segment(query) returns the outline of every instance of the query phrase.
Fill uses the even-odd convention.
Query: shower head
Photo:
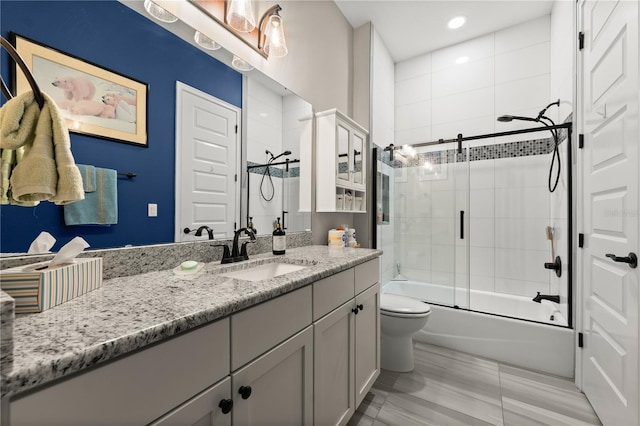
[[[497,118],[497,121],[502,122],[510,122],[514,120],[529,121],[537,122],[540,120],[539,119],[521,116],[507,115],[502,115]]]
[[[274,156],[274,154],[268,150],[266,150],[266,154],[268,154],[272,157],[269,160],[269,162],[273,162],[274,161],[282,156],[287,155],[291,155],[291,151],[290,150],[286,150],[280,154],[276,156]]]

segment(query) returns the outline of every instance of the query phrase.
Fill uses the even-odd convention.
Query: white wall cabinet
[[[368,147],[367,143],[368,133],[363,127],[336,109],[316,113],[316,212],[333,212],[337,211],[358,212],[364,213],[366,209],[366,179]]]
[[[379,261],[376,259],[344,272],[314,283],[314,318],[316,318],[316,307],[326,308],[333,302],[333,310],[314,322],[314,422],[315,426],[336,425],[345,425],[351,417],[379,375],[380,369],[379,335],[380,331],[379,314]],[[366,288],[354,297],[356,289]],[[351,289],[351,294],[345,294],[344,289]],[[341,280],[341,285],[337,285],[337,280]],[[340,293],[334,290],[340,287]],[[316,298],[321,301],[316,305]]]
[[[58,425],[115,424],[122,425],[185,426],[288,424],[321,425],[346,424],[379,374],[379,260],[375,259],[179,336],[39,390],[12,398],[10,402],[10,426],[39,424]]]

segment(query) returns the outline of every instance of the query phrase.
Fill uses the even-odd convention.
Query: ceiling
[[[474,0],[468,1],[444,0],[334,0],[351,25],[355,28],[372,21],[373,26],[384,42],[395,62],[399,62],[416,56],[524,22],[542,16],[550,14],[554,1],[540,0],[514,0],[492,1]],[[456,30],[450,30],[447,26],[448,20],[459,15],[465,15],[468,23]]]

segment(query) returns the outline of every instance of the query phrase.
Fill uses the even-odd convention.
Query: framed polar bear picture
[[[11,36],[17,51],[31,71],[38,86],[53,99],[66,120],[69,131],[136,145],[148,147],[147,128],[147,109],[148,85],[144,83],[73,56],[19,35],[12,32]],[[18,94],[32,89],[23,73],[14,70],[15,89]]]

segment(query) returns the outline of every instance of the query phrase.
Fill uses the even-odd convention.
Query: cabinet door
[[[351,160],[350,149],[350,136],[351,130],[344,124],[338,121],[336,128],[336,184],[349,185],[350,183],[351,167],[350,158]]]
[[[352,174],[353,187],[364,190],[365,188],[366,162],[366,150],[365,135],[354,130],[352,133],[351,141],[352,145],[350,152],[353,156],[351,165],[353,173]]]
[[[234,402],[233,415],[234,426],[243,425],[312,425],[313,414],[313,330],[310,326],[304,330],[255,360],[232,375],[232,393]]]
[[[379,302],[379,284],[375,284],[374,286],[356,296],[356,304],[359,308],[359,312],[355,319],[355,373],[356,407],[360,404],[375,381],[380,373],[380,325]]]
[[[161,418],[151,424],[151,426],[231,426],[231,411],[224,413],[220,406],[222,400],[230,400],[231,392],[231,380],[228,376],[227,378],[215,385],[209,388]]]
[[[333,425],[344,425],[355,411],[354,388],[354,320],[355,315],[351,313],[354,308],[354,300],[352,299],[314,324],[314,424],[318,426]]]

